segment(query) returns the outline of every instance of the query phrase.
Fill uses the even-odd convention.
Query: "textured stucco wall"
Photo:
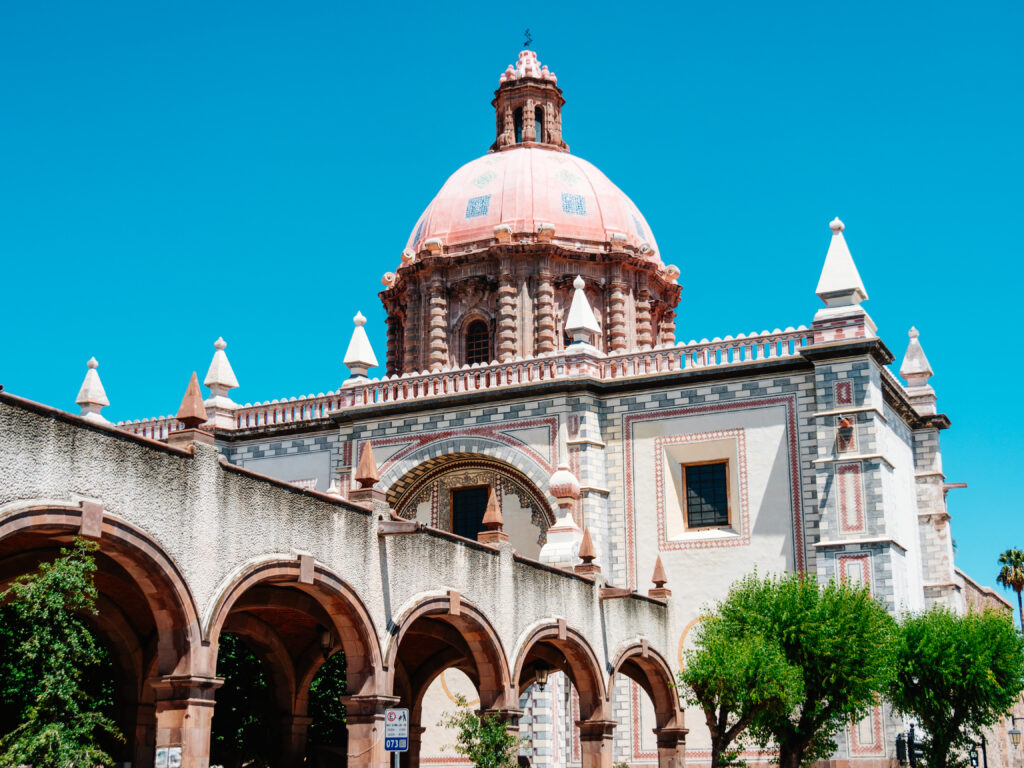
[[[202,616],[207,622],[219,596],[250,564],[269,559],[296,559],[295,551],[306,551],[350,585],[366,604],[385,652],[396,623],[422,596],[454,589],[483,612],[494,625],[511,667],[526,632],[541,621],[561,618],[585,636],[602,662],[609,663],[618,649],[639,636],[668,658],[668,612],[664,606],[637,597],[599,601],[597,586],[578,578],[515,559],[509,546],[496,551],[428,533],[378,538],[376,517],[347,505],[255,478],[221,466],[216,449],[197,444],[195,457],[181,456],[107,428],[90,426],[78,419],[39,413],[0,401],[0,520],[25,506],[47,500],[75,504],[83,498],[102,502],[105,513],[143,529],[174,561],[189,585]]]

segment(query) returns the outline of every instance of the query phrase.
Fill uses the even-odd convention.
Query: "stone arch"
[[[194,664],[193,654],[200,643],[201,636],[197,604],[183,575],[173,560],[155,539],[141,529],[107,513],[102,515],[99,537],[94,539],[100,544],[99,554],[110,558],[129,576],[144,597],[158,632],[157,655],[157,673],[161,675],[190,673]],[[29,537],[56,549],[69,543],[82,530],[83,508],[79,505],[42,502],[23,504],[0,513],[0,543],[8,542],[17,536]],[[0,549],[0,559],[4,559],[4,552]]]
[[[488,359],[484,362],[488,364],[497,357],[496,350],[496,324],[493,317],[479,306],[475,306],[465,311],[460,317],[455,319],[453,323],[450,345],[450,351],[454,360],[460,366],[469,364],[468,353],[468,339],[471,327],[476,323],[482,323],[485,329],[488,343]]]
[[[612,669],[608,679],[606,702],[610,708],[616,675],[623,675],[636,682],[647,694],[654,706],[657,729],[683,727],[683,715],[674,683],[674,676],[665,658],[658,652],[650,648],[646,640],[641,639],[630,643],[620,651],[612,665]]]
[[[389,503],[401,513],[402,507],[415,497],[429,480],[453,470],[458,462],[468,463],[475,462],[480,466],[489,466],[499,473],[508,476],[524,489],[543,515],[549,526],[555,522],[552,499],[543,489],[547,487],[549,477],[554,468],[530,448],[506,436],[485,436],[468,433],[457,437],[443,438],[399,454],[384,465],[381,474],[381,484],[386,490]]]
[[[575,687],[579,696],[581,721],[597,721],[606,719],[606,696],[602,664],[584,635],[560,619],[547,619],[535,625],[525,633],[519,643],[513,674],[513,684],[517,695],[524,691],[534,678],[537,667],[541,665],[565,672]]]
[[[184,576],[171,557],[150,534],[95,506],[84,512],[83,506],[46,500],[30,500],[5,506],[0,512],[0,590],[5,582],[36,569],[39,562],[52,559],[82,531],[83,517],[99,548],[96,559],[97,614],[83,617],[111,651],[115,677],[117,721],[127,737],[119,758],[140,766],[152,765],[154,740],[161,715],[176,707],[165,680],[193,680],[202,644],[200,622],[196,603]]]
[[[490,621],[477,606],[453,592],[418,597],[393,626],[386,655],[387,689],[398,694],[400,678],[405,677],[408,682],[407,694],[411,697],[410,705],[421,702],[421,693],[444,669],[455,666],[464,670],[477,688],[481,709],[493,709],[505,706],[510,689],[510,678],[507,658],[501,640]],[[433,643],[420,642],[414,652],[402,653],[402,641],[415,634],[419,638],[431,638]]]
[[[282,555],[273,555],[247,563],[233,573],[221,587],[205,625],[205,636],[213,648],[233,610],[247,593],[262,586],[286,587],[290,592],[301,592],[308,600],[296,602],[296,596],[265,596],[268,608],[290,606],[321,621],[328,621],[326,628],[331,630],[346,654],[350,694],[377,694],[381,689],[381,655],[376,633],[370,614],[354,589],[329,569],[318,562],[314,563],[311,581],[304,581],[300,560]],[[317,670],[299,669],[296,684],[296,693],[301,693],[298,683],[303,679],[312,679]]]

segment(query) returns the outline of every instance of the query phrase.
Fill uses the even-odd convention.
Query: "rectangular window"
[[[489,495],[489,485],[452,489],[451,494],[451,512],[452,532],[460,536],[475,540],[479,532],[483,530],[482,520],[485,513]]]
[[[729,526],[728,461],[683,465],[683,475],[686,527],[690,529]]]

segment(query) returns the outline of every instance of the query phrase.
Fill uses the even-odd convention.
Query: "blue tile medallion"
[[[473,197],[468,200],[466,208],[465,217],[467,219],[485,216],[489,211],[489,206],[491,194]]]

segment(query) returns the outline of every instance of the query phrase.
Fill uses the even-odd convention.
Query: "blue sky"
[[[1021,451],[1013,405],[1022,370],[1017,344],[1024,164],[1024,54],[1018,37],[1024,17],[1020,2],[938,3],[683,3],[431,4],[40,2],[0,4],[0,251],[4,263],[0,382],[11,392],[70,410],[89,356],[97,356],[114,420],[174,412],[193,369],[205,373],[217,335],[225,336],[244,402],[334,389],[348,375],[341,362],[356,309],[362,310],[381,359],[385,345],[379,276],[395,267],[410,230],[446,177],[493,141],[492,91],[530,26],[538,53],[565,89],[564,134],[574,152],[601,167],[646,213],[666,261],[680,265],[684,290],[677,321],[681,340],[810,323],[819,303],[813,292],[830,237],[827,222],[838,214],[871,298],[866,306],[898,359],[914,324],[934,369],[939,406],[954,422],[942,438],[947,479],[970,484],[949,496],[960,567],[983,583],[994,583],[998,552],[1024,541],[1016,483]]]

